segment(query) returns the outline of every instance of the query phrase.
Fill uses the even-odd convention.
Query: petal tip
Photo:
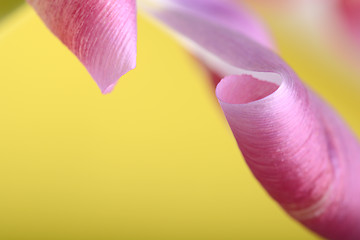
[[[33,7],[48,27],[78,58],[86,68],[98,85],[101,91],[105,94],[111,92],[115,84],[121,76],[135,67],[136,56],[137,26],[136,16],[136,4],[135,0],[111,0],[105,1],[93,0],[83,1],[85,0],[73,1],[62,0],[52,1],[27,0]]]
[[[111,93],[117,84],[120,78],[129,73],[130,71],[135,69],[136,67],[136,57],[135,57],[133,62],[129,65],[129,67],[120,74],[118,76],[111,78],[114,80],[106,81],[105,82],[104,78],[93,77],[95,81],[100,89],[102,94],[107,94]],[[107,75],[109,74],[104,74]]]
[[[106,87],[102,89],[101,88],[101,93],[105,95],[106,94],[108,94],[112,92],[117,82],[116,82],[112,84],[107,87]]]

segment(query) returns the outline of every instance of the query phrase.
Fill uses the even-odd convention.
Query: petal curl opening
[[[279,87],[279,85],[268,81],[264,81],[254,78],[253,76],[244,74],[245,75],[234,75],[226,76],[217,86],[216,90],[216,94],[220,101],[235,104],[243,104],[252,102],[260,100],[265,98],[275,92]]]

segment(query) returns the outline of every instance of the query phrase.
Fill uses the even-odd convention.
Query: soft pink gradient
[[[339,48],[341,55],[344,55],[347,59],[349,64],[355,67],[355,70],[360,71],[360,0],[338,0],[337,11],[338,17],[335,19],[339,20],[336,28],[332,27],[331,30],[336,31],[335,34],[339,34],[331,38],[335,45],[336,44],[336,48]],[[338,46],[339,40],[341,44]]]
[[[359,45],[360,43],[360,1],[356,0],[340,0],[339,3],[339,9],[344,21],[345,21],[346,25],[346,26],[350,32],[356,39],[357,44]]]
[[[199,17],[223,26],[224,28],[228,28],[241,33],[261,44],[271,49],[276,48],[268,30],[264,26],[259,18],[247,8],[236,1],[232,0],[171,0],[168,2],[176,3],[176,8],[182,8],[182,10],[191,12]]]
[[[109,93],[113,88],[120,77],[136,66],[136,41],[137,37],[136,18],[136,0],[41,0],[26,0],[31,4],[48,27],[79,59],[87,69],[96,82],[103,93]]]
[[[183,11],[179,8],[153,10],[151,14],[190,41],[193,49],[204,56],[216,56],[217,59],[211,59],[214,65],[224,63],[232,66],[231,70],[236,74],[224,78],[217,87],[216,94],[237,142],[252,172],[268,192],[290,215],[309,228],[323,236],[332,239],[360,239],[360,147],[356,138],[336,113],[315,94],[306,88],[296,74],[284,61],[271,51],[243,34],[224,27],[199,16],[190,11]],[[205,62],[210,60],[204,57]]]

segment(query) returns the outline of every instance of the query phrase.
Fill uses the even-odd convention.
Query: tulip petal
[[[233,0],[171,0],[178,5],[178,7],[182,7],[188,11],[193,13],[217,24],[221,24],[224,28],[228,28],[238,32],[242,33],[257,42],[267,47],[272,49],[274,48],[274,44],[267,29],[263,25],[259,19],[244,6],[241,5]]]
[[[255,176],[274,199],[293,217],[306,226],[324,237],[335,239],[360,239],[360,186],[360,146],[356,138],[334,111],[315,94],[305,87],[293,70],[279,57],[270,50],[255,42],[243,34],[224,27],[190,11],[185,11],[181,8],[167,7],[146,9],[150,14],[174,30],[181,42],[203,60],[208,66],[232,75],[226,77],[217,85],[216,94],[241,151],[247,163]]]
[[[54,0],[50,1],[46,0],[27,0],[33,7],[48,27],[78,58],[82,62],[94,79],[103,93],[107,93],[111,91],[120,77],[136,66],[136,40],[137,36],[136,23],[136,0]]]

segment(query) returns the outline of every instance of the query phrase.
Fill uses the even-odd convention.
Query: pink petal
[[[36,0],[26,0],[31,4],[48,27],[79,59],[85,66],[96,82],[103,93],[109,93],[113,88],[120,77],[136,66],[136,40],[137,36],[136,23],[136,0]]]
[[[213,24],[232,32],[242,34],[260,44],[274,50],[276,47],[269,33],[258,18],[252,14],[243,6],[236,1],[232,0],[145,0],[139,1],[139,6],[145,10],[149,14],[160,18],[166,16],[160,16],[160,12],[164,15],[170,15],[173,13],[177,14],[190,15],[210,24]],[[193,48],[191,41],[182,38],[183,42],[191,51],[198,58],[217,75],[221,77],[229,74],[234,71],[231,66],[214,66],[207,55],[203,55],[203,52]],[[212,35],[208,35],[209,39],[211,39]],[[176,15],[172,18],[176,19]],[[150,2],[150,4],[145,3]]]
[[[259,19],[244,6],[237,2],[233,0],[172,0],[170,1],[177,4],[177,8],[181,7],[185,10],[190,12],[193,14],[208,20],[208,21],[215,22],[222,25],[222,27],[231,29],[238,32],[242,33],[257,42],[269,48],[274,49],[274,44],[269,32],[263,25]]]
[[[216,90],[217,96],[238,144],[251,170],[271,196],[293,217],[309,228],[325,237],[333,239],[360,239],[360,147],[356,138],[336,113],[315,94],[306,88],[291,68],[280,58],[268,49],[253,41],[249,37],[218,24],[189,11],[184,11],[180,8],[164,7],[150,10],[151,14],[174,30],[186,47],[195,52],[206,64],[214,69],[232,74],[221,81]]]

